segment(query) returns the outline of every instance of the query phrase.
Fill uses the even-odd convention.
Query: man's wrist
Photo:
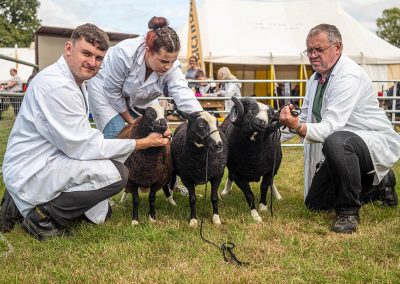
[[[292,133],[299,134],[300,131],[303,125],[299,120],[299,123],[297,127],[296,128],[292,128],[291,131]]]

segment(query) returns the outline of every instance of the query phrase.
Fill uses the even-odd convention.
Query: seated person
[[[198,82],[200,83],[196,83],[195,90],[196,88],[196,93],[199,93],[203,95],[204,96],[209,96],[216,95],[215,93],[216,85],[214,82],[210,83],[206,82]],[[203,69],[198,69],[195,75],[195,79],[198,80],[209,80],[208,76],[207,78]]]
[[[393,110],[393,99],[389,99],[385,101],[385,106],[387,110]],[[387,97],[393,97],[394,90],[394,86],[393,86],[389,88],[387,92]],[[400,111],[400,99],[396,99],[395,102],[395,108],[394,110],[399,111]],[[396,97],[400,97],[400,82],[397,82],[396,91]],[[393,113],[387,113],[388,117],[391,118],[391,114]],[[397,113],[396,116],[400,116],[400,113]]]
[[[191,56],[189,59],[189,65],[186,74],[186,79],[190,80],[194,80],[195,78],[196,73],[199,68],[198,66],[197,59],[195,56]],[[195,87],[196,84],[189,81],[188,86],[191,88]]]

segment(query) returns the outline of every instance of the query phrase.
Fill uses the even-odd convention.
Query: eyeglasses
[[[303,53],[304,55],[311,56],[313,53],[315,56],[319,56],[321,55],[328,49],[336,44],[336,42],[331,45],[325,48],[313,48],[304,50]]]

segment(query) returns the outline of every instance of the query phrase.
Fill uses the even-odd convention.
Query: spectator
[[[199,68],[197,60],[198,59],[194,56],[190,56],[189,61],[189,66],[186,72],[186,79],[192,80],[196,79],[195,78],[196,73]],[[188,83],[189,88],[191,88],[195,87],[196,84],[194,83]]]
[[[295,97],[300,97],[300,89],[299,85],[296,84],[294,88],[291,90],[290,95],[290,96]],[[298,108],[299,106],[299,100],[297,99],[291,99],[291,104],[295,106],[295,108]]]
[[[3,91],[15,93],[22,93],[23,91],[22,81],[18,75],[18,73],[17,69],[13,68],[10,69],[10,74],[12,77],[2,88]],[[16,97],[10,96],[10,101],[13,107],[14,113],[16,115],[18,114],[21,102],[22,102],[22,97]]]
[[[226,97],[231,97],[235,96],[237,97],[241,97],[241,93],[240,88],[241,88],[241,84],[237,82],[233,82],[238,79],[231,73],[228,67],[221,67],[218,71],[218,80],[232,80],[232,82],[224,83],[220,83],[220,87],[218,91],[217,92],[219,96]],[[229,113],[231,109],[234,105],[233,101],[231,99],[227,99],[226,101],[225,99],[225,110]]]
[[[177,59],[180,48],[180,41],[175,31],[169,27],[167,20],[162,17],[153,17],[148,24],[149,30],[145,38],[139,37],[122,41],[110,49],[107,53],[103,63],[102,68],[96,76],[88,82],[88,89],[90,96],[90,103],[96,125],[99,130],[103,132],[106,138],[115,138],[125,125],[125,121],[131,125],[137,115],[135,108],[145,109],[150,104],[157,100],[164,92],[173,98],[177,108],[187,112],[199,111],[203,110],[192,90],[188,87],[187,82],[180,68],[180,64]]]
[[[399,98],[395,100],[395,110],[400,111],[400,86],[400,82],[397,82],[396,84],[396,97],[399,97]],[[385,105],[388,111],[389,110],[393,110],[393,100],[391,99],[389,99],[385,101]],[[387,93],[387,97],[393,97],[394,89],[394,87],[395,85],[394,85],[388,89]],[[388,116],[391,117],[391,113],[388,113]],[[400,113],[397,113],[396,116],[400,116]]]
[[[383,110],[379,107],[376,95],[369,77],[359,65],[342,53],[343,46],[341,34],[334,25],[322,24],[311,29],[306,40],[307,49],[305,51],[315,72],[309,80],[300,118],[292,116],[290,111],[293,106],[287,106],[280,112],[280,121],[285,125],[304,138],[304,169],[305,205],[312,210],[335,210],[336,214],[331,230],[337,233],[351,233],[356,231],[359,223],[359,212],[362,202],[379,201],[388,206],[397,206],[398,199],[395,187],[395,176],[391,168],[400,158],[400,136],[393,129]]]
[[[215,83],[201,82],[199,83],[197,83],[195,88],[196,90],[196,92],[200,93],[204,96],[208,96],[206,95],[212,96],[213,94],[215,95],[216,84]],[[197,80],[209,80],[209,78],[205,76],[205,71],[201,69],[198,69],[196,73],[195,78]]]

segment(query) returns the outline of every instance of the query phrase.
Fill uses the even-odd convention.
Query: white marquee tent
[[[321,23],[335,24],[341,32],[344,44],[344,53],[363,66],[374,80],[399,79],[400,49],[386,42],[360,24],[342,9],[335,0],[310,0],[266,2],[231,0],[202,0],[198,8],[198,14],[203,55],[205,61],[214,63],[248,65],[293,65],[308,64],[308,58],[301,53],[305,48],[305,39],[310,29]],[[180,29],[179,35],[182,41],[182,47],[187,47],[188,24]],[[180,58],[185,62],[187,50],[182,48]]]

